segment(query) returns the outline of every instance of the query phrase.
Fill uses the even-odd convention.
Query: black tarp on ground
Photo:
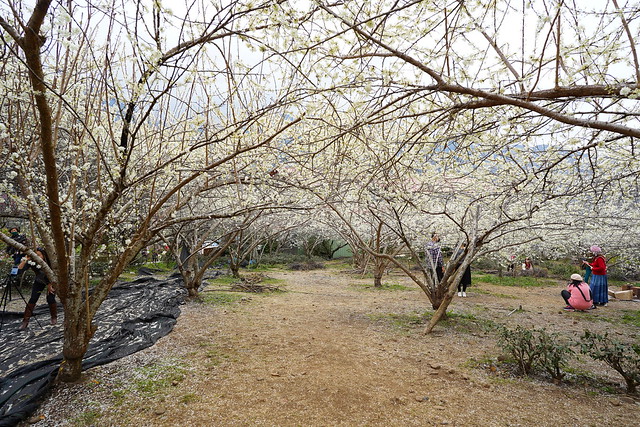
[[[90,343],[83,362],[83,370],[113,361],[153,345],[157,340],[171,331],[180,313],[179,305],[183,302],[186,292],[179,277],[161,281],[151,277],[145,277],[132,282],[118,285],[114,287],[96,315],[94,321],[98,328]],[[25,419],[37,409],[39,403],[52,384],[62,357],[62,330],[63,310],[59,304],[59,324],[54,326],[49,325],[48,307],[41,297],[41,302],[37,307],[27,331],[18,330],[23,313],[5,312],[0,338],[0,426],[12,426]]]

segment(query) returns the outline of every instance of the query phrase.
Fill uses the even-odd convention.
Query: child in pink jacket
[[[571,274],[571,282],[567,285],[567,289],[562,291],[561,294],[567,305],[564,309],[586,310],[593,307],[593,301],[589,285],[584,282],[582,277],[578,274]]]

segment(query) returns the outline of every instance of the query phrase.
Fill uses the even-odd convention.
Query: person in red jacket
[[[566,304],[565,310],[579,310],[581,311],[590,309],[593,305],[592,294],[589,285],[583,281],[583,278],[578,274],[571,274],[571,282],[567,285],[567,289],[562,291],[561,294]]]
[[[592,262],[583,261],[583,263],[588,265],[591,269],[591,277],[590,286],[593,298],[594,306],[606,306],[608,302],[608,290],[607,269],[606,260],[602,253],[601,248],[594,244],[590,249],[594,256],[594,258]]]

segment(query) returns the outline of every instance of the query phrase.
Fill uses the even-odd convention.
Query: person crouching
[[[567,285],[567,289],[561,291],[561,297],[565,300],[566,306],[564,309],[569,310],[579,310],[581,311],[590,309],[594,306],[591,291],[589,285],[584,282],[582,277],[578,274],[573,274],[570,276],[571,282]]]

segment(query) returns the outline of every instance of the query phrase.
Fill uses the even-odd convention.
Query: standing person
[[[27,255],[18,266],[20,273],[28,268],[34,269],[36,275],[32,287],[31,296],[26,306],[22,323],[19,329],[23,330],[27,328],[37,302],[42,292],[47,289],[46,299],[49,307],[51,318],[51,324],[54,325],[57,323],[57,307],[55,299],[55,290],[52,283],[41,266],[32,261]],[[37,248],[35,253],[49,265],[50,265],[48,256],[45,250],[41,248]]]
[[[467,297],[466,291],[467,287],[471,285],[471,274],[470,265],[468,265],[465,270],[461,279],[457,287],[458,292],[457,295],[463,297]],[[457,259],[462,256],[466,247],[466,243],[463,243],[457,253],[455,258]],[[461,261],[458,262],[458,268],[461,264]]]
[[[440,239],[437,233],[433,232],[431,236],[431,241],[427,244],[426,248],[428,259],[427,258],[428,267],[433,271],[435,270],[436,275],[438,284],[442,279],[444,274],[443,263],[443,258],[442,253],[440,247]]]
[[[585,268],[584,281],[584,282],[588,284],[591,276],[592,272],[590,265],[588,263],[589,262],[593,262],[593,258],[589,252],[587,255],[588,258],[583,260],[583,261],[587,261],[587,263],[583,262],[583,268]]]
[[[516,255],[510,255],[508,259],[507,265],[507,269],[508,273],[514,274],[515,270],[515,265]]]
[[[11,245],[6,246],[5,253],[11,257],[12,257],[14,266],[18,265],[21,261],[23,257],[23,252]],[[20,233],[20,228],[16,226],[9,229],[10,237],[17,242],[21,244],[26,245],[27,240],[26,236]]]
[[[607,269],[606,260],[602,253],[601,248],[594,244],[590,249],[594,256],[594,260],[590,263],[585,260],[582,262],[591,268],[591,277],[590,286],[593,297],[593,304],[596,306],[606,306],[608,302],[608,290]]]
[[[569,310],[578,310],[582,311],[592,308],[593,304],[592,294],[589,285],[584,282],[582,277],[578,274],[572,274],[570,278],[571,282],[567,285],[567,289],[561,291],[561,297],[565,300],[566,306],[564,309]]]

